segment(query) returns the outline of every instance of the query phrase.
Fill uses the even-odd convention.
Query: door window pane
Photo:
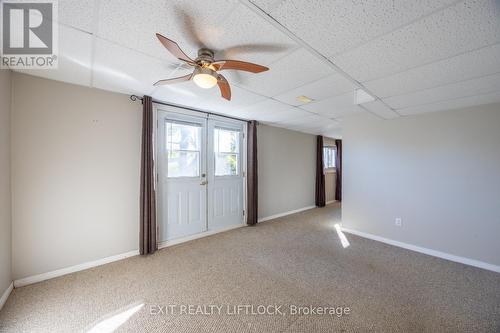
[[[240,155],[239,151],[240,143],[240,132],[221,128],[214,128],[214,142],[215,176],[233,176],[239,174]]]
[[[166,142],[168,162],[168,178],[183,177],[199,177],[200,171],[201,127],[196,124],[168,122],[166,124]]]
[[[323,148],[323,152],[324,168],[327,169],[331,169],[336,167],[335,163],[336,161],[336,149],[337,148],[328,146]]]

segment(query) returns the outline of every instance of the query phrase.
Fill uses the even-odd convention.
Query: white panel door
[[[158,116],[157,157],[158,182],[159,186],[158,195],[158,212],[159,242],[166,241],[203,232],[207,227],[207,214],[206,205],[207,201],[206,176],[206,119],[198,117],[159,111]]]
[[[224,229],[244,223],[244,163],[245,159],[244,138],[245,123],[213,116],[209,119],[184,112],[175,108],[166,108],[157,112],[156,158],[157,164],[158,242],[165,242],[204,232]]]
[[[208,124],[208,154],[207,159],[208,181],[208,230],[217,230],[244,223],[243,190],[243,174],[244,170],[243,166],[244,156],[243,152],[244,128],[241,122],[237,122],[209,119]]]

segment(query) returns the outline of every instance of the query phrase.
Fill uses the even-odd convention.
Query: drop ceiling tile
[[[332,118],[335,118],[347,114],[363,111],[359,106],[354,104],[354,91],[351,92],[323,100],[318,102],[306,104],[301,106],[303,109],[322,115]]]
[[[212,0],[208,2],[198,1],[187,2],[182,0],[168,1],[155,0],[146,2],[138,1],[122,1],[104,1],[100,7],[101,22],[98,35],[104,38],[145,53],[171,62],[178,63],[177,59],[169,54],[158,41],[154,34],[158,32],[175,41],[190,57],[195,58],[200,47],[207,47],[213,49],[216,53],[216,58],[232,58],[266,65],[292,51],[297,48],[296,43],[259,16],[234,0]],[[125,25],[124,21],[131,22]]]
[[[324,132],[330,131],[333,129],[339,128],[339,123],[334,120],[329,119],[320,117],[324,119],[320,119],[311,121],[306,121],[298,125],[288,125],[288,129],[289,128],[293,130],[314,134],[321,134]]]
[[[419,67],[415,68],[387,77],[362,83],[380,98],[405,94],[418,90],[436,87],[447,84],[492,74],[496,72],[500,72],[500,44],[496,44],[491,46]]]
[[[298,49],[277,61],[269,65],[270,70],[259,74],[251,74],[243,73],[245,80],[240,85],[247,89],[266,96],[271,97],[305,84],[320,79],[333,73],[332,69],[307,51],[303,49]],[[224,73],[230,82],[238,81],[234,78],[233,73],[228,74]]]
[[[274,98],[290,105],[296,106],[306,104],[297,99],[298,96],[306,96],[316,101],[320,101],[329,97],[340,95],[347,92],[352,91],[358,87],[349,80],[339,74],[333,74],[311,83],[306,84],[297,88],[291,90],[273,97]]]
[[[321,130],[320,128],[298,127],[288,127],[288,129],[298,132],[302,132],[303,133],[317,135]]]
[[[128,0],[100,1],[98,36],[145,53],[151,56],[160,58],[171,62],[178,63],[177,59],[169,54],[156,38],[155,33],[160,33],[177,42],[181,48],[191,57],[196,57],[198,49],[205,43],[209,43],[212,38],[217,39],[221,34],[221,25],[239,3],[235,0],[188,1],[178,0],[152,0],[148,1]],[[190,20],[195,23],[195,27],[189,22]]]
[[[207,46],[216,51],[215,59],[232,59],[246,61],[268,66],[271,63],[298,48],[298,45],[289,37],[274,27],[268,22],[247,7],[240,4],[231,13],[222,23],[215,34],[207,35]]]
[[[276,122],[276,123],[289,126],[290,127],[302,127],[312,123],[320,121],[323,121],[327,118],[318,115],[312,114],[308,114],[303,116],[295,118],[282,120]]]
[[[220,90],[216,87],[207,90],[198,87],[193,83],[191,83],[191,91],[195,92],[199,95],[203,92],[201,101],[196,103],[196,107],[218,113],[232,115],[240,117],[237,113],[243,115],[243,113],[238,113],[237,111],[252,105],[253,106],[266,99],[264,96],[258,95],[239,87],[235,85],[231,85],[231,101],[227,101],[221,97]]]
[[[399,117],[399,114],[387,106],[379,100],[363,104],[364,109],[365,108],[369,111],[385,119],[393,119]]]
[[[500,92],[496,92],[488,94],[460,98],[429,104],[413,107],[396,110],[402,115],[408,115],[424,113],[430,112],[441,111],[456,109],[480,105],[493,103],[500,102]]]
[[[95,51],[93,69],[93,86],[97,88],[125,93],[150,94],[154,89],[153,83],[160,79],[184,75],[186,72],[178,73],[173,73],[166,63],[127,48],[122,47],[104,40],[96,38],[95,45]]]
[[[192,82],[186,82],[179,84],[158,86],[152,94],[152,97],[156,100],[182,106],[190,107],[201,110],[211,112],[228,115],[234,117],[245,119],[251,119],[249,113],[240,111],[246,107],[262,101],[265,97],[253,94],[236,86],[232,86],[232,97],[231,101],[227,101],[220,96],[220,92],[217,87],[210,89],[201,89]]]
[[[321,117],[317,119],[307,119],[300,125],[297,126],[300,128],[317,130],[320,129],[324,129],[336,126],[338,126],[338,122],[335,121],[335,120],[324,117]]]
[[[339,128],[328,129],[328,130],[322,132],[321,135],[323,135],[330,138],[342,138],[342,130],[339,126]]]
[[[241,113],[246,119],[254,119],[260,121],[272,123],[277,122],[285,121],[300,118],[311,114],[299,109],[268,98],[263,101],[242,109],[237,112]]]
[[[69,26],[88,32],[93,32],[93,28],[94,20],[98,18],[94,14],[94,8],[95,0],[58,0],[58,22],[62,23]]]
[[[362,1],[343,0],[335,1],[315,1],[293,0],[284,1],[266,0],[249,0],[269,14],[293,33],[322,53],[328,56],[350,49],[358,45],[431,13],[457,1],[455,0],[404,0],[396,1],[392,0]]]
[[[204,98],[206,98],[208,94],[215,94],[216,92],[211,90],[209,91],[198,87],[192,82],[182,83],[155,87],[154,91],[152,92],[152,96],[155,100],[169,103],[181,106],[189,107],[203,110],[204,111],[212,111],[209,109],[205,109],[200,106]]]
[[[67,26],[59,25],[58,65],[58,69],[30,70],[17,70],[20,72],[49,79],[86,86],[90,86],[91,82],[91,60],[92,38],[90,34],[83,32]]]
[[[500,74],[496,74],[487,76],[438,87],[419,91],[403,95],[386,98],[383,100],[392,107],[396,109],[400,109],[410,107],[426,104],[463,97],[486,94],[491,92],[500,91]]]
[[[366,81],[391,75],[414,67],[423,65],[500,42],[500,6],[497,0],[486,0],[482,1],[466,0],[398,30],[379,38],[373,40],[359,47],[334,57],[333,60],[337,65],[359,81]]]

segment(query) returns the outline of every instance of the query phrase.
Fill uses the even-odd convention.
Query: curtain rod
[[[241,119],[242,118],[233,117],[225,115],[202,110],[196,109],[190,107],[174,104],[168,103],[152,100],[152,103],[154,103],[163,105],[168,106],[175,107],[192,111],[202,113],[209,115],[213,115],[227,118],[231,119],[245,122],[249,123],[249,120]],[[136,95],[130,95],[130,100],[134,101],[141,100],[142,103],[143,98]]]

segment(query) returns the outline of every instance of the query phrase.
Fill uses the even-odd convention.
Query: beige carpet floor
[[[439,259],[346,234],[350,247],[343,248],[334,227],[340,216],[340,206],[331,205],[321,209],[315,209],[263,223],[255,227],[245,227],[164,249],[149,257],[135,257],[14,290],[0,314],[0,332],[135,332],[460,332],[500,332],[500,274]],[[279,314],[256,314],[241,312],[238,316],[232,311],[236,305],[254,305],[254,311],[261,311],[258,305],[281,305]],[[341,316],[326,314],[289,313],[294,306],[319,306],[343,312]],[[205,313],[192,314],[180,313],[182,306],[206,305]],[[173,312],[159,313],[158,306],[172,305]],[[220,313],[208,310],[210,305],[222,307]]]

